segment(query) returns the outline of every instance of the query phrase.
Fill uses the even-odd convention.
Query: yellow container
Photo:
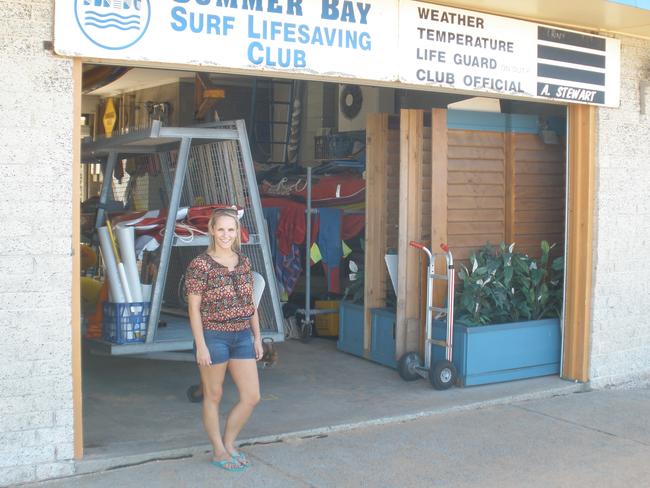
[[[336,309],[336,313],[321,314],[315,315],[315,320],[314,322],[317,334],[324,337],[329,336],[338,336],[339,324],[339,316],[338,312],[340,305],[340,301],[330,300],[315,300],[315,307],[317,310],[330,309]]]

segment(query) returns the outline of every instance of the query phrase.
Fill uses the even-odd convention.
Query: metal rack
[[[312,168],[307,166],[306,207],[306,226],[305,249],[306,262],[305,281],[305,307],[296,311],[304,316],[300,325],[303,339],[308,339],[312,334],[316,315],[325,315],[339,313],[338,309],[311,309],[311,265],[309,264],[311,244],[311,230],[312,216],[316,214],[318,210],[312,207]]]
[[[306,226],[305,249],[306,263],[305,286],[305,305],[304,309],[299,309],[298,312],[304,314],[303,324],[301,324],[302,334],[305,339],[309,338],[313,332],[314,320],[315,315],[338,313],[336,309],[323,309],[317,310],[311,308],[311,266],[309,262],[310,257],[311,237],[311,230],[312,212],[316,212],[312,207],[312,168],[307,166],[307,187],[306,210]]]
[[[213,164],[206,166],[206,178],[212,178],[215,182],[213,197],[222,199],[220,203],[234,204],[247,208],[241,223],[249,230],[250,238],[241,251],[250,258],[254,270],[262,274],[267,284],[259,308],[263,336],[279,341],[284,340],[283,319],[270,251],[268,232],[263,216],[245,124],[242,120],[228,122],[217,122],[195,127],[163,127],[159,121],[153,121],[152,127],[122,135],[82,144],[82,162],[94,162],[104,160],[104,175],[95,227],[104,225],[106,204],[108,200],[112,175],[118,159],[147,154],[157,154],[164,168],[163,173],[171,190],[157,275],[153,288],[150,314],[145,342],[120,345],[98,340],[90,341],[92,350],[113,355],[134,355],[188,350],[192,348],[192,336],[187,317],[166,317],[167,327],[158,329],[172,246],[207,246],[208,238],[197,236],[190,242],[174,237],[175,217],[182,200],[193,202],[192,189],[197,182],[197,163],[201,150]],[[188,166],[194,167],[187,181]]]

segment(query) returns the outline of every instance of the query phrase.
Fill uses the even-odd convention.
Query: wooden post
[[[422,188],[423,120],[423,112],[419,110],[400,110],[400,189],[399,212],[398,269],[398,280],[396,322],[396,358],[401,357],[405,352],[417,350],[419,332],[415,326],[420,318],[419,304],[420,300],[420,284],[419,251],[409,247],[410,240],[421,240],[422,206]]]
[[[383,260],[386,252],[387,219],[388,137],[388,114],[377,113],[368,115],[366,131],[366,211],[364,277],[364,350],[369,352],[371,337],[371,323],[370,308],[381,307],[385,305],[387,270]]]
[[[589,365],[591,322],[593,224],[595,167],[595,108],[587,105],[570,105],[568,110],[569,136],[567,253],[565,264],[565,303],[562,378],[583,381],[589,381]]]
[[[432,109],[431,162],[432,213],[431,222],[431,248],[434,253],[442,252],[439,246],[443,243],[448,243],[448,160],[447,111],[443,109]],[[447,293],[447,282],[435,281],[433,289],[433,306],[444,307]],[[447,274],[445,259],[437,259],[436,264],[436,274]]]
[[[505,170],[505,243],[508,245],[515,241],[515,204],[516,200],[515,175],[516,166],[515,149],[515,135],[512,131],[507,131],[504,136]]]

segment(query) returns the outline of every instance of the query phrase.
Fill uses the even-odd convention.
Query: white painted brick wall
[[[621,105],[619,109],[598,109],[598,133],[594,255],[594,278],[591,364],[590,373],[592,385],[599,386],[624,383],[650,377],[650,287],[648,280],[650,268],[650,90],[647,94],[645,115],[641,113],[640,79],[650,82],[650,41],[636,39],[622,38],[621,86]]]
[[[53,41],[53,0],[1,1],[0,40],[0,163],[0,486],[73,473],[72,385],[71,378],[71,269],[72,152],[73,100],[71,62],[44,50],[43,41]]]

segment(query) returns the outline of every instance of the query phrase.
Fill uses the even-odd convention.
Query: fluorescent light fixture
[[[494,98],[480,97],[473,97],[471,98],[452,103],[447,106],[448,109],[457,110],[477,111],[486,112],[493,112],[500,113],[501,111],[499,100]]]

